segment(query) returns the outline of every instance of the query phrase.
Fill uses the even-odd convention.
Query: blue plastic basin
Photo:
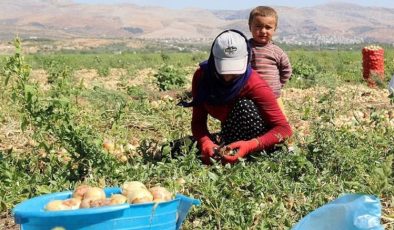
[[[133,204],[126,204],[94,208],[60,211],[45,211],[44,208],[49,201],[56,200],[63,200],[72,197],[72,191],[53,193],[32,198],[21,203],[15,206],[13,213],[16,223],[21,225],[21,230],[51,230],[55,229],[76,230],[140,230],[144,229],[159,230],[176,230],[180,228],[189,210],[192,205],[200,205],[200,201],[180,194],[176,195],[175,199],[167,202],[155,203]],[[121,194],[120,188],[114,187],[112,188],[104,188],[107,198],[113,194]]]

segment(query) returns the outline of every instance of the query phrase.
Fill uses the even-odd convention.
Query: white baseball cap
[[[247,42],[245,38],[240,34],[236,32],[232,31],[227,31],[218,36],[215,41],[212,50],[215,61],[215,65],[216,69],[219,74],[243,74],[246,70],[248,59],[248,55]]]

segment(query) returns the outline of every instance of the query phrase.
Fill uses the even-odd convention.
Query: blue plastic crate
[[[131,204],[126,204],[94,208],[60,211],[45,211],[44,208],[49,201],[56,200],[64,200],[72,197],[72,191],[67,191],[39,196],[25,201],[15,206],[13,213],[16,223],[21,225],[21,230],[52,230],[57,227],[67,230],[140,230],[144,229],[157,230],[176,230],[180,228],[189,210],[192,205],[200,205],[200,201],[183,195],[177,194],[174,200],[158,203]],[[120,188],[104,188],[107,198],[113,194],[121,194]]]

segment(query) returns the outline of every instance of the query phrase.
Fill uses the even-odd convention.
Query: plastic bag
[[[388,85],[388,89],[390,94],[394,94],[394,75],[393,75]]]
[[[370,195],[348,194],[326,204],[310,213],[299,221],[291,230],[382,230],[384,229],[380,222],[381,214],[381,206],[380,201],[377,197]]]

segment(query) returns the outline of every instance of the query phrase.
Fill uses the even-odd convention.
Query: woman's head
[[[200,63],[200,68],[202,71],[202,76],[199,81],[197,91],[192,102],[185,104],[181,104],[184,106],[194,106],[206,102],[212,105],[219,105],[224,104],[236,97],[248,80],[252,71],[250,64],[251,49],[249,47],[247,38],[240,32],[235,30],[226,30],[217,36],[214,41],[211,48],[211,52],[208,60]]]
[[[214,41],[212,49],[212,53],[215,65],[216,72],[223,76],[237,76],[245,73],[249,60],[249,53],[248,42],[245,36],[240,32],[233,30],[226,30],[220,34]]]

